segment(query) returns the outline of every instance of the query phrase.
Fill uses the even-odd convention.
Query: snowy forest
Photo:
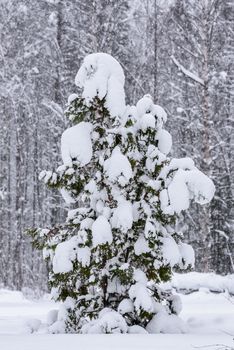
[[[67,105],[67,97],[77,89],[74,83],[74,78],[85,56],[94,52],[104,52],[112,55],[121,65],[125,73],[125,84],[126,102],[135,104],[144,94],[150,94],[155,102],[165,109],[168,117],[167,130],[171,133],[173,141],[171,155],[177,158],[190,156],[194,159],[196,166],[212,179],[216,188],[215,196],[209,205],[200,206],[193,202],[189,212],[183,213],[178,224],[186,242],[193,246],[196,257],[195,270],[202,272],[215,272],[223,275],[234,272],[234,239],[233,226],[234,218],[233,201],[234,179],[233,153],[234,141],[233,119],[234,109],[233,93],[234,89],[234,4],[233,0],[94,0],[90,1],[66,0],[0,0],[0,173],[0,285],[14,289],[30,288],[41,290],[47,290],[48,271],[41,253],[32,248],[30,237],[26,236],[26,230],[35,227],[50,227],[65,221],[66,206],[58,189],[48,189],[38,176],[42,170],[56,168],[60,161],[60,141],[62,133],[70,125],[63,113]]]

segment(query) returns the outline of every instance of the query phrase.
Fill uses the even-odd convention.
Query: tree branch
[[[180,70],[184,73],[183,74],[187,76],[193,80],[204,86],[204,80],[199,77],[193,73],[187,70],[184,66],[180,64],[174,56],[173,54],[171,57],[171,58],[174,63],[178,68]]]

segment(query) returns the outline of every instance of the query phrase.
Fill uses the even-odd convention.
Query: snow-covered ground
[[[55,304],[46,297],[38,301],[27,300],[20,292],[15,292],[3,289],[0,290],[0,350],[62,350],[66,349],[73,350],[115,350],[119,349],[123,350],[140,349],[174,350],[207,349],[227,349],[234,348],[234,296],[230,297],[229,292],[214,293],[210,292],[206,284],[210,282],[210,288],[213,289],[212,281],[218,280],[222,284],[225,280],[214,275],[196,274],[193,273],[182,276],[176,275],[172,282],[173,285],[178,287],[178,284],[191,290],[191,284],[198,286],[199,290],[187,295],[181,295],[183,306],[183,310],[180,316],[186,321],[189,327],[189,334],[127,335],[57,335],[47,334],[43,325],[46,321],[46,316],[48,311],[57,307]],[[32,325],[37,327],[36,319],[42,320],[42,325],[39,332],[31,334]],[[201,286],[197,285],[199,279]]]

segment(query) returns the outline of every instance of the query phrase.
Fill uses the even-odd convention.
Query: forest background
[[[202,207],[193,204],[192,209],[181,217],[178,229],[184,233],[187,242],[191,243],[196,252],[196,271],[214,271],[220,274],[234,273],[234,235],[233,231],[234,215],[233,202],[234,180],[233,150],[234,144],[233,115],[234,111],[234,2],[230,0],[140,0],[0,0],[0,219],[0,284],[13,289],[31,288],[45,291],[47,284],[47,270],[40,253],[33,249],[25,231],[29,227],[50,227],[56,223],[63,222],[66,208],[59,192],[50,190],[37,178],[41,170],[57,166],[60,159],[60,136],[68,124],[63,114],[69,94],[76,92],[74,77],[85,55],[94,52],[106,52],[115,57],[125,70],[127,103],[134,103],[146,93],[151,94],[155,102],[162,106],[168,114],[167,128],[173,139],[173,157],[191,156],[195,161],[196,166],[212,178],[216,186],[216,193],[211,205]]]

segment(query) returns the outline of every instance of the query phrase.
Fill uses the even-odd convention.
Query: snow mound
[[[0,289],[0,303],[2,303],[7,304],[12,302],[13,299],[15,303],[27,303],[29,302],[24,296],[22,292],[18,291],[13,291],[6,289]]]
[[[47,315],[46,322],[48,326],[50,326],[56,322],[58,318],[58,311],[57,309],[53,309],[49,311]]]
[[[146,328],[148,332],[153,334],[158,333],[165,333],[172,334],[185,333],[189,330],[188,329],[186,325],[177,315],[171,314],[172,315],[167,314],[164,310],[162,310],[152,318],[152,319],[148,324]]]
[[[111,117],[121,117],[125,110],[125,98],[124,85],[125,79],[122,67],[112,56],[105,53],[94,53],[86,56],[81,67],[78,72],[75,79],[75,84],[79,87],[83,89],[83,96],[86,100],[88,102],[97,96],[101,99],[105,98],[105,107],[109,110]]]
[[[126,322],[122,315],[121,315],[117,312],[111,309],[106,308],[101,311],[98,319],[93,321],[89,322],[82,327],[81,332],[81,333],[86,334],[110,334],[127,333],[128,327]]]
[[[230,294],[234,296],[234,274],[224,276],[218,275],[214,273],[210,273],[190,272],[191,273],[181,274],[175,273],[170,284],[170,286],[178,291],[184,291],[187,293],[194,291],[198,291],[199,289],[204,288],[212,292],[222,293],[226,291]]]
[[[39,329],[41,325],[41,321],[38,319],[32,318],[34,319],[29,319],[25,322],[27,323],[25,324],[28,329],[29,332],[32,333],[37,332]]]
[[[72,127],[67,129],[66,129],[62,135],[61,140],[61,152],[63,163],[68,166],[72,166],[72,161],[75,160],[79,162],[81,167],[89,163],[92,157],[92,143],[90,134],[92,130],[92,123],[82,122]]]
[[[128,333],[131,334],[148,334],[148,332],[142,327],[138,325],[132,325],[134,326],[130,326],[128,329]]]

